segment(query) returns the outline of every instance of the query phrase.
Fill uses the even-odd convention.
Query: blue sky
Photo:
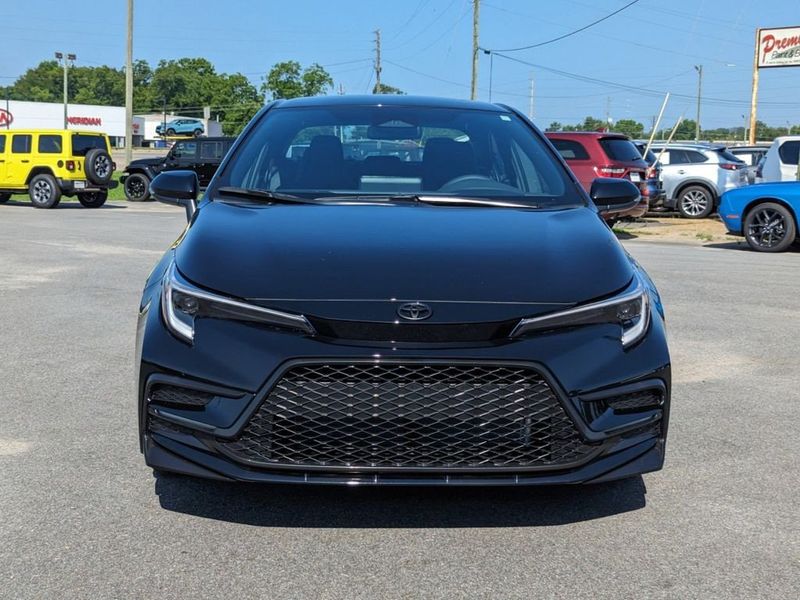
[[[535,80],[534,116],[538,124],[579,122],[587,115],[603,117],[608,109],[612,119],[632,118],[647,123],[658,110],[661,98],[644,91],[621,88],[617,85],[675,93],[665,118],[671,123],[681,114],[694,119],[697,74],[693,65],[704,65],[702,125],[707,128],[738,125],[748,113],[755,27],[800,25],[800,9],[796,0],[641,0],[623,12],[576,36],[536,49],[506,54],[538,66],[534,67],[495,57],[492,80],[492,99],[527,109],[530,74]],[[160,59],[204,55],[221,71],[245,73],[256,84],[273,63],[290,59],[323,64],[347,93],[363,93],[372,86],[373,30],[381,28],[383,39],[383,81],[411,93],[459,97],[469,95],[471,42],[471,0],[284,0],[278,1],[136,0],[134,54],[154,64]],[[57,50],[76,52],[79,64],[122,66],[125,56],[125,1],[7,0],[3,15],[3,51],[0,56],[0,81],[5,84]],[[547,40],[582,26],[625,5],[630,0],[482,0],[481,45],[488,48],[510,48]],[[774,126],[800,123],[800,67],[761,71],[759,118]],[[489,58],[480,56],[480,99],[488,99]],[[602,80],[607,83],[588,82],[541,68]]]

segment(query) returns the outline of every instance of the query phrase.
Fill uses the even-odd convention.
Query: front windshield
[[[405,195],[446,196],[517,201],[543,208],[577,206],[584,203],[562,166],[530,128],[511,112],[400,106],[328,106],[309,108],[277,108],[270,111],[243,143],[220,178],[219,186],[243,188],[297,195],[304,198],[347,197],[355,199]]]

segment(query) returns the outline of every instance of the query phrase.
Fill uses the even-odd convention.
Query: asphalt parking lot
[[[690,598],[800,598],[797,413],[800,402],[798,287],[799,252],[765,256],[724,243],[706,246],[629,241],[626,246],[658,283],[666,303],[674,372],[673,406],[666,469],[658,473],[607,485],[545,489],[391,489],[297,488],[230,485],[172,477],[154,479],[138,453],[133,378],[134,329],[140,289],[151,266],[184,226],[183,211],[160,205],[115,203],[91,211],[69,202],[50,212],[13,202],[0,207],[0,470],[0,598],[361,597]]]

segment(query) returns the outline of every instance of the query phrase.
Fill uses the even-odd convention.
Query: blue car
[[[204,133],[204,126],[202,122],[194,119],[173,119],[166,123],[166,127],[163,123],[156,126],[156,133],[160,135],[165,135],[171,136],[178,135],[191,135],[198,137]]]
[[[752,249],[763,252],[779,252],[788,249],[796,239],[798,228],[797,215],[800,210],[800,181],[796,182],[782,182],[751,185],[726,192],[723,196],[719,208],[719,214],[730,234],[743,235]]]

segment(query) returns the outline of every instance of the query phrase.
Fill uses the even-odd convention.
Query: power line
[[[501,49],[495,50],[498,52],[511,52],[525,50],[539,47],[553,43],[575,35],[592,27],[618,14],[633,5],[639,2],[641,0],[632,0],[632,1],[620,8],[580,28],[554,38],[541,42],[521,47]]]

